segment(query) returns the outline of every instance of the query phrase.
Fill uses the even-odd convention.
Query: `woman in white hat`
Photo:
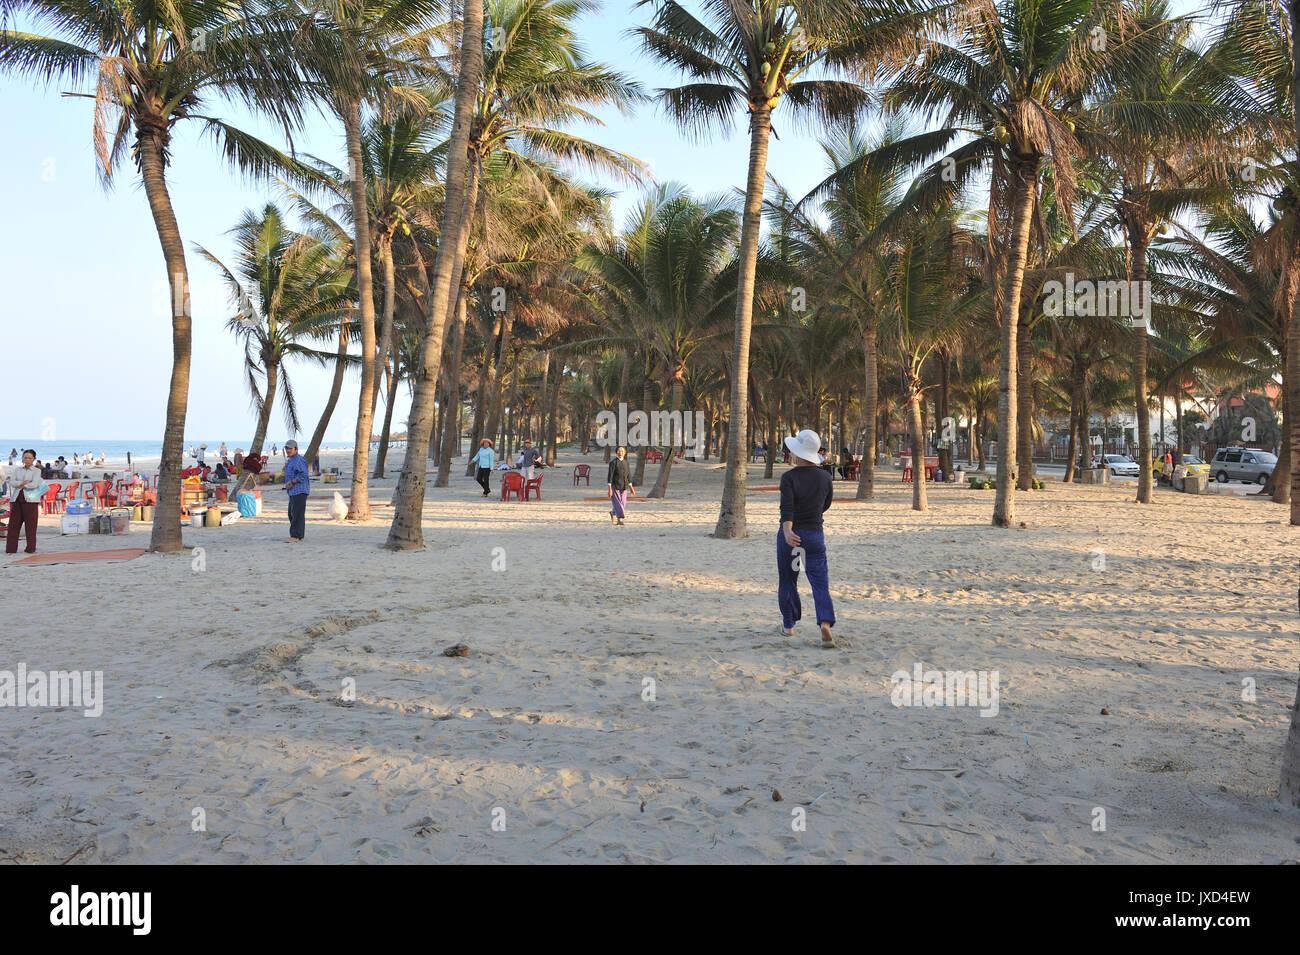
[[[778,576],[778,602],[783,621],[782,633],[791,637],[802,610],[798,589],[798,576],[800,569],[805,572],[813,592],[817,622],[820,628],[823,647],[835,647],[832,633],[835,617],[829,590],[828,564],[821,516],[832,504],[833,482],[831,475],[821,468],[820,440],[816,432],[807,429],[785,439],[784,445],[791,453],[793,466],[782,477],[780,484],[780,529],[777,540]]]

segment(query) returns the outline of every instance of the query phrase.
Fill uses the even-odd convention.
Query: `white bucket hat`
[[[823,463],[823,458],[819,451],[821,444],[818,434],[810,429],[804,429],[794,436],[785,438],[784,443],[786,448],[796,457],[819,465]]]

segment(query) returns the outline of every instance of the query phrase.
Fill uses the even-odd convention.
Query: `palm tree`
[[[911,43],[920,18],[888,0],[855,3],[848,0],[703,0],[704,20],[698,19],[674,0],[639,0],[654,5],[653,25],[635,29],[648,53],[685,74],[688,84],[659,91],[659,100],[677,126],[699,138],[743,115],[747,117],[750,145],[740,245],[727,445],[727,467],[716,538],[746,537],[745,505],[749,354],[768,148],[774,112],[784,98],[795,117],[825,126],[861,114],[869,104],[868,92],[853,82],[836,78],[853,66],[861,70]]]
[[[94,91],[74,94],[95,99],[93,142],[102,183],[109,187],[128,147],[147,196],[166,265],[170,290],[173,356],[158,486],[158,514],[151,537],[151,550],[169,552],[181,549],[180,500],[182,459],[191,356],[191,323],[187,261],[167,182],[174,128],[185,119],[198,122],[216,141],[226,158],[245,173],[263,175],[274,166],[292,170],[296,164],[277,150],[204,110],[206,99],[225,98],[287,126],[298,123],[305,94],[295,66],[291,24],[277,12],[256,12],[208,0],[177,0],[164,6],[142,0],[125,0],[109,5],[84,3],[79,0],[5,0],[5,12],[28,15],[38,24],[52,27],[49,35],[0,28],[0,71],[29,76],[45,84],[64,83]]]
[[[284,362],[289,355],[298,355],[322,362],[326,359],[318,350],[303,343],[303,339],[327,339],[342,320],[349,303],[349,277],[340,270],[337,251],[317,236],[299,234],[287,228],[280,210],[270,202],[261,211],[247,210],[232,231],[236,253],[233,269],[200,245],[194,249],[221,271],[237,313],[228,319],[227,328],[244,340],[247,383],[258,422],[248,454],[260,455],[277,393],[283,389],[286,426],[292,434],[300,429],[292,387]],[[264,379],[264,391],[259,385],[259,375]]]
[[[425,355],[417,374],[409,422],[406,461],[398,485],[394,517],[386,546],[394,550],[423,546],[420,517],[425,487],[425,465],[447,324],[462,290],[462,274],[485,161],[493,153],[503,153],[506,161],[534,175],[545,187],[556,178],[539,160],[575,161],[609,171],[628,173],[637,167],[635,161],[561,130],[566,123],[594,119],[587,107],[611,104],[623,106],[636,95],[636,86],[617,73],[584,59],[573,21],[593,8],[589,0],[488,0],[494,39],[488,52],[483,51],[483,10],[475,3],[466,8],[460,50],[455,119],[448,153],[446,199],[428,315]],[[503,341],[507,339],[512,312],[504,314]]]
[[[731,309],[734,293],[734,242],[739,220],[735,211],[723,196],[695,201],[681,185],[665,184],[649,195],[631,217],[622,236],[589,246],[577,264],[591,271],[602,293],[610,299],[609,313],[627,320],[626,336],[640,342],[642,348],[654,356],[663,376],[671,421],[680,413],[687,368],[695,353],[719,334],[719,321]],[[650,497],[663,498],[666,492],[676,441],[670,438]]]
[[[384,111],[397,109],[418,110],[429,107],[428,92],[404,85],[410,80],[426,80],[419,67],[419,57],[444,3],[440,0],[293,0],[299,9],[297,41],[304,51],[299,65],[314,80],[317,94],[342,123],[346,139],[348,185],[350,193],[361,339],[361,375],[348,520],[369,520],[369,447],[374,421],[377,349],[372,260],[372,226],[366,187],[363,135],[365,105],[376,101]]]
[[[1017,335],[1034,210],[1045,171],[1050,173],[1053,193],[1069,217],[1077,190],[1075,162],[1084,153],[1075,132],[1086,99],[1116,65],[1148,52],[1154,41],[1145,34],[1119,31],[1126,15],[1115,5],[1097,0],[971,0],[946,32],[918,37],[919,51],[894,72],[886,93],[886,104],[893,110],[918,109],[926,120],[942,115],[941,125],[878,150],[864,163],[886,167],[925,160],[949,150],[923,172],[900,207],[877,230],[888,235],[914,218],[949,202],[987,169],[990,173],[988,256],[994,315],[1001,327],[998,418],[998,481],[993,518],[994,526],[1013,527],[1015,482],[1017,478]],[[870,253],[880,237],[872,234],[861,243],[852,263]]]

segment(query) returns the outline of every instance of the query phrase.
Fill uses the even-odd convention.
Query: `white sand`
[[[721,470],[677,466],[667,502],[633,503],[628,527],[612,528],[602,503],[604,464],[592,454],[592,487],[571,487],[572,454],[546,476],[542,503],[482,501],[459,463],[450,490],[430,489],[424,553],[386,553],[387,507],[369,525],[333,525],[325,515],[335,486],[314,485],[305,543],[287,546],[283,491],[266,492],[267,515],[222,529],[185,530],[186,545],[205,548],[203,571],[190,553],[111,564],[0,567],[5,632],[0,667],[103,669],[105,713],[86,719],[78,709],[0,709],[7,784],[0,789],[0,859],[29,862],[536,861],[1279,862],[1298,858],[1297,815],[1275,802],[1279,761],[1297,677],[1295,530],[1281,507],[1253,498],[1161,493],[1148,508],[1131,503],[1131,487],[1061,487],[1017,497],[1022,530],[988,527],[994,492],[931,487],[931,513],[915,515],[896,471],[882,473],[876,503],[837,503],[826,516],[840,649],[823,652],[807,616],[792,640],[780,636],[774,584],[777,494],[750,494],[748,540],[712,540]],[[921,661],[927,668],[1000,671],[999,715],[983,719],[974,708],[895,708],[889,674]],[[56,537],[57,518],[42,520],[40,552],[148,545],[147,525],[120,537]],[[792,810],[813,803],[803,832],[792,831]],[[1256,680],[1257,702],[1242,702],[1242,678]],[[1093,807],[1106,809],[1107,831],[1092,832]],[[356,702],[339,699],[343,679],[356,680]],[[440,650],[463,641],[470,655],[447,659]],[[645,678],[655,679],[656,701],[641,699]],[[391,479],[374,490],[375,503],[390,499]],[[1106,570],[1093,570],[1096,547],[1106,549]],[[493,571],[494,549],[503,548],[506,570]],[[750,486],[774,484],[752,467]],[[201,806],[207,831],[191,829]]]

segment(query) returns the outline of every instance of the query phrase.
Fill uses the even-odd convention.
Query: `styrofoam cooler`
[[[90,514],[66,514],[61,517],[60,526],[62,535],[89,534],[90,522]]]

